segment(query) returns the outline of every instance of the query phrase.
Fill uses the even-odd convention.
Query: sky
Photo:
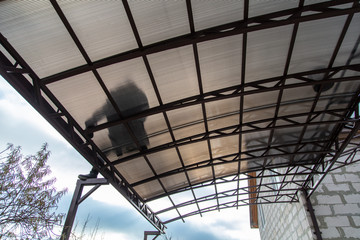
[[[21,147],[23,155],[28,155],[36,153],[44,143],[48,143],[48,149],[52,152],[48,161],[53,175],[57,180],[55,185],[58,190],[67,188],[69,192],[60,200],[58,212],[67,213],[76,183],[78,174],[87,174],[91,168],[90,164],[39,114],[0,76],[0,150],[4,150],[9,142]],[[99,226],[96,239],[117,240],[136,240],[144,238],[144,231],[152,231],[156,230],[124,197],[111,186],[101,186],[88,198],[79,205],[74,227],[77,223],[76,231],[80,232],[85,221],[89,216],[89,230],[99,221]],[[260,240],[258,229],[250,229],[249,212],[249,207],[241,207],[237,209],[233,208],[203,214],[203,217],[197,216],[185,218],[185,223],[178,221],[167,224],[166,234],[174,240]],[[89,189],[85,188],[84,193]],[[159,240],[165,237],[158,237]]]

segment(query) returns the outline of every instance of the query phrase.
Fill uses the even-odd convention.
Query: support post
[[[107,180],[103,178],[99,179],[97,178],[95,179],[89,179],[84,181],[82,180],[77,180],[76,186],[70,206],[68,212],[63,229],[61,236],[61,240],[68,240],[70,236],[72,228],[76,214],[79,204],[83,201],[101,185],[104,185],[109,184]],[[81,198],[82,192],[85,185],[95,186],[90,190],[90,191]]]
[[[144,231],[144,240],[147,240],[147,236],[150,235],[156,235],[152,240],[156,239],[161,233],[160,231]]]
[[[312,204],[310,200],[310,198],[307,194],[307,191],[305,190],[303,190],[305,201],[306,199],[306,205],[308,212],[309,212],[313,227],[314,227],[314,229],[317,240],[322,240],[322,237],[320,229],[318,224],[316,218]]]

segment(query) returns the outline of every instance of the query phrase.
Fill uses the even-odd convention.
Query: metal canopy
[[[163,231],[166,223],[214,210],[249,205],[298,201],[297,191],[306,190],[309,197],[329,171],[359,160],[358,150],[360,70],[359,43],[360,9],[358,1],[232,1],[54,1],[28,2],[0,1],[0,25],[1,37],[0,74],[16,89],[122,194],[159,230]]]

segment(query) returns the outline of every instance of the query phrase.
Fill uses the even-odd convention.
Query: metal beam
[[[318,74],[325,73],[330,71],[332,76],[341,71],[349,70],[353,71],[360,72],[360,64],[355,64],[353,65],[328,68],[314,70],[291,74],[286,75],[286,80],[295,79],[299,81],[295,83],[286,81],[283,85],[279,86],[283,78],[283,76],[274,77],[248,83],[233,86],[197,95],[179,100],[152,108],[125,118],[114,121],[101,124],[87,130],[89,132],[95,132],[118,125],[123,123],[161,113],[168,111],[187,107],[204,103],[250,95],[255,94],[288,89],[298,88],[308,86],[312,86],[320,84],[324,84],[341,82],[352,81],[360,81],[360,76],[329,78],[317,81],[308,79],[308,76]],[[240,90],[244,87],[244,91]],[[267,87],[271,85],[274,87]]]
[[[106,185],[110,183],[105,179],[100,179],[96,178],[98,179],[90,179],[85,181],[79,180],[77,180],[76,186],[70,206],[68,212],[64,225],[63,230],[61,236],[61,240],[67,240],[70,238],[71,232],[75,218],[77,211],[78,207],[82,201],[86,198],[92,193],[101,185]],[[84,185],[85,186],[94,186],[82,199],[81,197],[82,193]]]
[[[226,24],[191,33],[146,46],[113,56],[93,62],[92,65],[83,65],[42,79],[43,84],[48,84],[54,82],[99,68],[143,56],[184,46],[225,37],[246,33],[293,24],[344,15],[352,14],[360,11],[359,7],[346,6],[345,3],[353,3],[353,0],[335,0],[327,2],[309,5],[298,8],[294,8],[268,14]],[[335,7],[342,5],[341,7],[337,8]]]
[[[99,155],[105,162],[109,163],[106,157],[102,152],[92,141],[61,104],[56,99],[48,89],[43,84],[39,83],[39,79],[29,66],[10,44],[4,36],[0,32],[0,42],[8,52],[16,61],[20,66],[28,72],[34,83],[33,85],[21,74],[7,71],[3,66],[13,66],[2,52],[0,52],[0,74],[48,121],[74,148],[112,184],[147,220],[158,230],[163,232],[166,227],[163,223],[144,202],[143,200],[115,168],[104,168],[103,160],[99,160]],[[40,93],[45,93],[57,107],[56,111]],[[66,116],[66,121],[60,116]]]
[[[313,209],[311,201],[306,190],[303,190],[303,193],[305,197],[307,210],[309,212],[312,225],[314,228],[314,233],[316,236],[317,240],[321,240],[323,239],[321,233],[315,214],[314,209]]]

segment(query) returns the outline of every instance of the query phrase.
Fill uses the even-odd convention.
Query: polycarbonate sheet
[[[190,32],[186,3],[187,2],[183,0],[177,1],[128,1],[136,26],[141,38],[143,45],[147,45],[152,43],[186,34]]]
[[[196,204],[192,204],[187,206],[179,208],[178,209],[181,215],[185,215],[199,210]]]
[[[237,97],[236,98],[232,98],[211,102],[209,102],[205,104],[206,112],[208,120],[208,126],[210,131],[213,130],[225,127],[230,126],[238,125],[240,121],[239,115],[240,107],[240,99],[241,98]]]
[[[193,197],[192,191],[182,191],[184,192],[177,193],[172,195],[171,198],[175,204],[179,204],[190,201],[194,200],[194,195]]]
[[[336,109],[345,109],[348,107],[349,103],[354,95],[350,96],[343,96],[343,97],[340,95],[337,97],[321,99],[317,102],[317,104],[315,108],[315,111],[320,111]]]
[[[142,58],[138,58],[130,60],[111,65],[98,69],[98,73],[99,73],[109,91],[113,92],[120,87],[130,83],[133,83],[139,91],[141,91],[146,97],[148,103],[148,107],[150,108],[158,106],[159,104],[149,76]]]
[[[237,201],[237,196],[225,196],[227,197],[223,197],[219,198],[219,204],[227,204],[225,203],[231,204],[235,204]]]
[[[78,49],[49,1],[0,1],[1,14],[0,19],[0,31],[22,57],[30,66],[40,78],[50,75],[81,65],[86,64]]]
[[[203,121],[203,114],[202,110],[201,105],[195,105],[189,107],[168,111],[167,114],[174,133],[176,139],[179,139],[197,134],[204,133],[205,129]]]
[[[198,124],[192,124],[188,126],[182,126],[181,128],[177,128],[173,129],[173,132],[176,140],[187,138],[198,134],[203,134],[205,131],[204,123],[200,123]]]
[[[239,136],[237,135],[232,135],[234,136],[220,137],[222,138],[211,139],[212,157],[215,158],[224,156],[237,153],[239,150]]]
[[[195,143],[194,143],[181,146],[179,148],[181,156],[185,165],[185,166],[189,165],[203,161],[206,161],[210,159],[207,141],[203,141]]]
[[[63,0],[58,2],[61,8],[72,27],[75,33],[92,61],[98,60],[110,56],[133,49],[138,47],[128,19],[127,18],[126,13],[121,2],[117,1],[83,1]]]
[[[238,182],[236,181],[228,181],[230,182],[218,183],[217,184],[217,191],[219,192],[223,192],[233,190],[237,190],[238,186]]]
[[[265,106],[274,107],[277,103],[279,92],[278,90],[274,90],[276,91],[271,91],[260,93],[245,95],[244,100],[244,111],[248,111],[252,109],[256,110],[256,108]],[[270,116],[264,115],[264,118],[274,117]]]
[[[154,169],[157,174],[159,174],[183,167],[182,166],[180,160],[177,153],[175,149],[169,149],[163,151],[148,155],[147,156]]]
[[[146,132],[149,139],[150,144],[147,148],[158,146],[169,142],[172,140],[170,135],[168,132],[168,130],[163,114],[154,114],[156,115],[151,115],[147,117],[144,123],[144,127],[145,131]]]
[[[203,119],[203,114],[202,110],[201,105],[193,105],[195,106],[191,106],[179,109],[172,110],[167,112],[167,115],[169,119],[170,123],[173,128],[180,127],[180,126],[192,124],[196,122],[204,120]]]
[[[107,97],[95,77],[91,72],[82,74],[49,84],[48,87],[56,97],[73,117],[81,127],[85,128],[85,122],[89,121],[88,124],[94,126],[105,121],[107,116],[117,114],[111,105],[107,100]]]
[[[208,127],[210,131],[212,131],[223,128],[231,126],[234,126],[239,125],[239,115],[237,114],[232,114],[232,115],[219,118],[216,118],[212,120],[208,120]]]
[[[117,157],[114,151],[114,147],[109,137],[109,133],[108,129],[104,129],[99,131],[94,132],[93,137],[92,139],[101,150],[106,154],[110,161],[111,160],[116,160],[117,158]]]
[[[259,110],[247,109],[248,110],[243,113],[243,121],[244,123],[248,123],[264,119],[272,118],[270,117],[275,116],[275,107],[268,107],[262,108],[262,106]],[[253,108],[256,109],[258,108]]]
[[[331,57],[338,40],[346,18],[345,16],[336,17],[308,22],[300,23],[291,60],[289,69],[289,73],[293,73],[313,70],[325,68],[329,65]]]
[[[170,207],[173,206],[173,205],[168,197],[164,197],[151,201],[147,202],[147,204],[152,210],[156,212]]]
[[[170,102],[199,94],[199,88],[195,66],[194,58],[194,54],[191,46],[184,47],[173,49],[158,53],[149,55],[148,57],[153,74],[163,102],[165,103]]]
[[[231,86],[241,84],[241,70],[242,48],[242,35],[237,35],[233,36],[210,41],[204,42],[198,44],[198,48],[202,81],[204,92],[207,92]]]
[[[174,209],[174,210],[167,211],[163,213],[157,215],[161,218],[161,219],[165,221],[169,219],[173,219],[179,217],[179,216],[178,212]]]
[[[266,1],[261,1],[258,0],[254,1],[249,1],[249,17],[252,17],[267,14],[274,12],[278,12],[279,11],[298,7],[298,1],[280,1],[276,0]]]
[[[168,192],[173,190],[188,186],[189,185],[189,181],[188,183],[185,173],[180,173],[172,175],[168,177],[159,178],[163,184],[165,188]]]
[[[198,183],[202,183],[213,179],[213,173],[211,167],[204,167],[202,168],[198,168],[187,172],[190,180],[192,184],[193,185]],[[196,197],[199,197],[204,195],[211,194],[204,190],[205,191],[201,191],[197,189],[195,189]],[[214,188],[212,185],[211,189],[213,190]]]
[[[303,127],[286,127],[288,128],[283,128],[275,129],[274,132],[272,140],[272,144],[274,145],[278,145],[295,144],[300,140],[299,138],[302,131]],[[282,149],[286,151],[290,151],[290,149],[288,149],[280,147]]]
[[[355,46],[359,43],[357,43],[359,36],[359,32],[360,18],[360,14],[358,13],[354,15],[352,21],[348,29],[346,34],[339,51],[336,57],[334,64],[334,66],[337,66],[351,64],[359,64],[360,62],[360,58],[358,57],[360,53],[360,48]]]
[[[122,175],[130,184],[149,178],[154,176],[154,175],[148,164],[143,157],[138,158],[128,161],[124,162],[117,165],[116,166],[117,169]]]
[[[225,176],[231,175],[233,174],[237,174],[239,169],[238,166],[239,166],[238,162],[229,162],[231,163],[227,163],[216,165],[214,166],[215,176],[215,178],[219,178]]]
[[[246,64],[245,81],[246,83],[254,81],[283,75],[287,58],[287,54],[289,50],[290,42],[293,26],[289,25],[289,26],[278,27],[259,31],[251,32],[248,34],[246,58],[247,61]]]
[[[203,201],[198,203],[200,208],[203,209],[209,208],[212,207],[217,206],[217,201],[215,200],[210,200],[206,201]]]
[[[314,99],[317,93],[312,86],[303,86],[305,87],[292,88],[284,89],[283,94],[281,100],[283,102],[291,102],[298,101],[300,102],[312,100]]]
[[[268,139],[270,135],[270,131],[268,130],[266,131],[260,131],[248,133],[243,134],[242,141],[243,141],[242,146],[245,146],[245,150],[244,148],[243,151],[251,150],[259,148],[263,148],[267,146],[268,144]]]
[[[310,99],[312,100],[302,102],[286,103],[282,103],[279,109],[279,116],[287,116],[302,113],[306,114],[307,113],[311,110],[313,103],[313,99]]]
[[[243,0],[239,0],[237,1],[191,1],[194,21],[195,29],[196,31],[216,26],[236,21],[242,20],[243,18],[244,4]]]
[[[164,191],[159,182],[157,181],[159,180],[155,180],[148,182],[134,187],[135,191],[146,201],[148,199],[159,195],[164,193]]]
[[[322,91],[322,95],[326,95],[330,96],[337,95],[343,95],[341,96],[351,95],[351,93],[355,94],[360,86],[360,79],[360,75],[357,75],[359,78],[355,80],[344,82],[339,82],[334,84],[332,88],[327,91],[323,92]]]
[[[316,141],[329,140],[331,132],[335,126],[335,124],[326,124],[319,125],[321,124],[317,125],[314,125],[308,126],[307,130],[304,135],[303,141]]]

